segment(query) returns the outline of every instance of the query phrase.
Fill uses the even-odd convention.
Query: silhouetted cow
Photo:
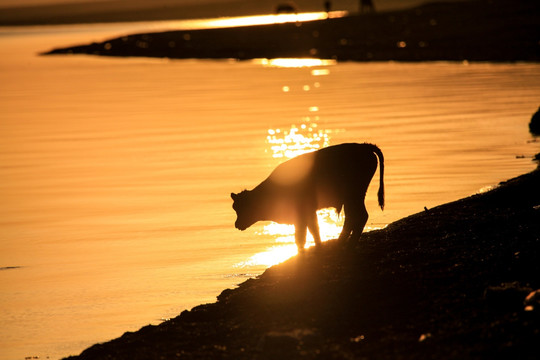
[[[317,245],[321,243],[316,212],[318,209],[332,207],[339,212],[344,206],[345,220],[339,239],[344,242],[358,240],[369,217],[364,202],[368,186],[377,168],[377,156],[380,163],[380,181],[378,193],[379,206],[384,209],[384,159],[381,151],[376,145],[351,143],[333,146],[298,156],[277,166],[269,177],[251,191],[245,190],[238,194],[231,193],[233,208],[237,212],[236,228],[244,230],[258,221],[271,221],[295,225],[295,237],[299,252],[304,249],[306,238],[306,227],[311,232]]]

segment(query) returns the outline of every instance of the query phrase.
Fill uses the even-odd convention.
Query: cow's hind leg
[[[357,206],[354,211],[355,213],[354,218],[354,222],[352,225],[352,233],[350,237],[350,242],[357,242],[361,235],[367,222],[369,216],[363,200],[362,203]]]
[[[313,237],[314,241],[317,246],[321,245],[321,241],[319,228],[317,215],[316,212],[308,219],[308,221],[307,225],[309,230]]]
[[[346,204],[345,206],[344,213],[345,219],[343,227],[338,239],[339,242],[344,243],[348,240],[353,230],[353,226],[354,222],[352,210],[351,212]]]
[[[367,222],[368,218],[368,214],[364,204],[363,200],[353,204],[345,204],[345,222],[342,231],[340,235],[339,240],[343,242],[357,242]]]

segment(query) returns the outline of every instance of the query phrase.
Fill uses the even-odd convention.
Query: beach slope
[[[111,39],[98,43],[55,49],[45,54],[88,54],[110,56],[129,56],[162,57],[177,59],[194,58],[231,59],[277,58],[314,58],[335,59],[341,61],[464,61],[540,61],[540,2],[532,0],[470,0],[461,2],[444,2],[427,4],[411,9],[350,16],[317,21],[241,27],[137,34]]]
[[[75,359],[353,359],[371,358],[382,359],[435,359],[476,358],[532,359],[537,357],[537,345],[540,340],[540,235],[540,174],[538,170],[502,183],[494,190],[430,209],[393,223],[385,229],[364,234],[359,243],[346,248],[331,240],[320,249],[311,248],[306,253],[269,269],[256,279],[250,279],[235,289],[222,291],[216,303],[199,306],[157,326],[148,326],[109,342],[92,346]]]

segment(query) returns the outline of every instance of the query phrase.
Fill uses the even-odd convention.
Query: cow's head
[[[249,191],[245,190],[240,193],[236,194],[231,192],[231,197],[233,201],[233,209],[236,211],[237,217],[235,224],[235,227],[240,230],[245,230],[259,220],[255,215],[256,211],[255,207],[252,203]]]

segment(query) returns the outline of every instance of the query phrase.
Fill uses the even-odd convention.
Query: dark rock
[[[529,129],[532,134],[536,135],[540,135],[540,106],[539,109],[533,115],[529,124]]]
[[[523,286],[518,282],[513,282],[509,283],[505,283],[497,286],[491,286],[486,289],[484,295],[487,303],[491,306],[493,306],[511,309],[515,311],[520,310],[523,306],[524,298],[533,290],[529,287]]]

